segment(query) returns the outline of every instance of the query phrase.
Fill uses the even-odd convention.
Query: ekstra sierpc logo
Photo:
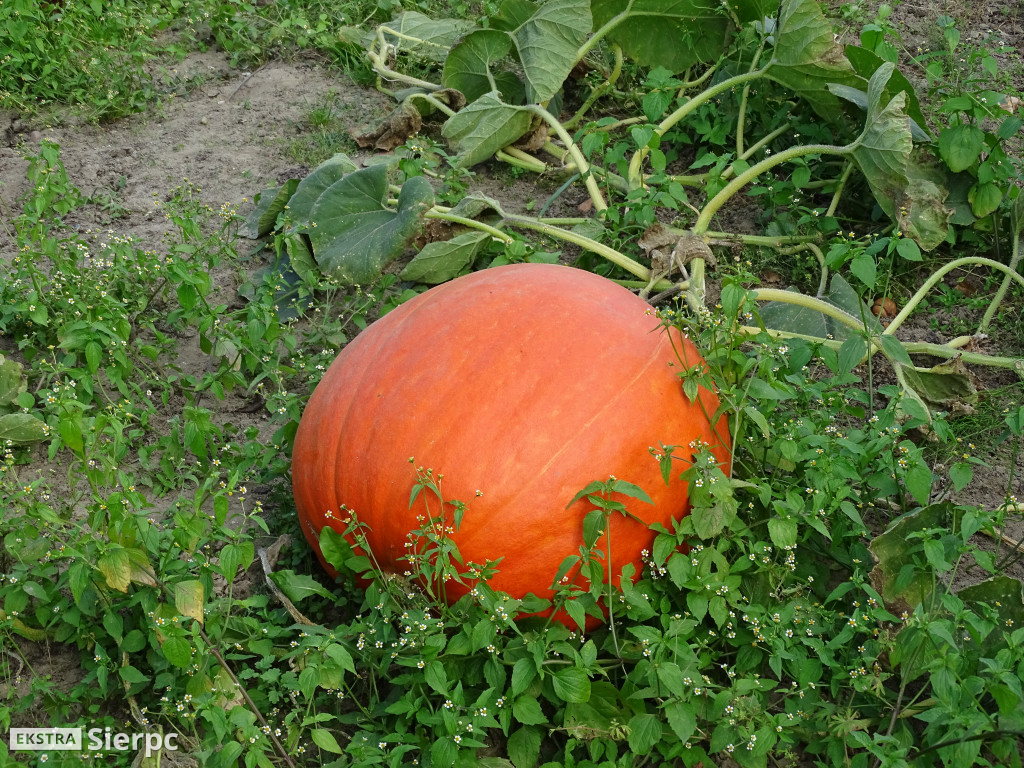
[[[173,732],[164,734],[154,732],[126,733],[114,732],[110,727],[86,729],[81,727],[65,728],[11,728],[9,736],[9,744],[11,751],[80,751],[84,749],[92,751],[131,751],[145,750],[144,756],[148,757],[163,750],[174,751],[178,748],[176,742],[179,734]]]

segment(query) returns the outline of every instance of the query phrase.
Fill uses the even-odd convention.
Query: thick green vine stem
[[[1000,285],[991,303],[983,316],[979,326],[979,332],[986,332],[998,308],[1005,296],[1013,279],[1009,272]],[[1013,275],[1018,274],[1017,269],[1021,258],[1022,242],[1024,234],[1021,229],[1024,222],[1017,220],[1016,211],[1011,223],[1014,233],[1011,259],[1008,268]]]
[[[669,130],[703,104],[720,93],[760,77],[765,73],[766,67],[762,69],[729,78],[699,93],[664,119],[654,131],[661,137]],[[631,188],[639,188],[642,184],[642,176],[641,169],[643,161],[648,153],[648,147],[641,147],[634,153],[629,166],[628,178]]]
[[[1008,266],[990,259],[978,257],[965,257],[946,264],[930,276],[911,298],[883,332],[887,335],[892,335],[914,310],[924,297],[942,278],[947,273],[963,266],[971,265],[988,266],[1003,272],[1007,275],[1007,279],[1015,281],[1024,287],[1024,278]],[[979,328],[979,333],[984,332],[984,328]]]
[[[763,173],[778,165],[802,156],[826,154],[845,155],[853,151],[855,143],[848,145],[799,145],[770,156],[752,166],[729,182],[722,190],[706,203],[692,229],[692,233],[703,236],[706,232],[711,220],[720,208],[736,193]]]
[[[572,138],[559,121],[546,110],[538,105],[530,105],[524,108],[543,118],[559,137],[572,157],[580,175],[584,180],[593,202],[595,210],[599,212],[607,209],[608,207],[594,174],[590,173],[590,166],[583,154],[576,145]]]

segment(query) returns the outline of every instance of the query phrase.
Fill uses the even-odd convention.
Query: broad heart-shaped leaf
[[[781,302],[770,302],[760,307],[760,317],[768,329],[804,334],[824,338],[828,336],[841,341],[847,339],[851,334],[851,330],[837,320],[812,309]],[[875,334],[880,333],[882,329],[880,324],[847,281],[840,274],[834,274],[831,280],[829,294],[820,298],[852,316],[864,320],[869,331]]]
[[[401,272],[400,279],[434,285],[451,280],[472,265],[473,261],[490,237],[486,232],[472,231],[458,235],[450,240],[428,243]]]
[[[545,0],[529,20],[512,33],[526,79],[528,102],[543,103],[552,98],[560,89],[575,64],[578,51],[591,31],[592,22],[590,0]]]
[[[662,66],[673,72],[680,72],[697,63],[714,61],[723,53],[732,39],[733,25],[717,0],[632,0],[592,0],[593,24],[598,29],[628,8],[630,13],[606,36],[610,41],[618,44],[628,56],[641,65],[653,67]],[[743,4],[746,10],[752,3],[748,2]],[[748,16],[757,11],[743,13]]]
[[[31,414],[25,413],[8,413],[0,416],[0,445],[9,441],[15,444],[22,445],[39,442],[45,439],[47,432],[44,422]]]
[[[469,167],[487,159],[500,149],[514,142],[528,132],[531,122],[531,113],[525,109],[503,103],[497,93],[491,92],[481,97],[448,119],[441,132],[458,154],[456,164],[463,167]]]
[[[396,47],[398,53],[409,54],[418,58],[438,62],[443,62],[451,48],[459,38],[476,28],[476,24],[472,21],[448,18],[434,19],[414,11],[409,11],[401,14],[393,20],[380,26],[384,31],[385,40]],[[389,31],[398,34],[388,34]]]
[[[510,32],[524,24],[538,10],[538,4],[529,0],[503,0],[497,13],[488,16],[489,28]]]
[[[939,154],[953,172],[963,171],[971,167],[978,159],[985,146],[985,135],[981,128],[969,123],[965,123],[944,129],[940,132],[938,140]]]
[[[872,585],[882,596],[889,611],[898,614],[905,610],[911,612],[931,594],[933,586],[933,573],[919,570],[910,574],[909,568],[913,567],[915,554],[919,554],[922,545],[920,538],[910,538],[910,534],[928,529],[944,527],[948,518],[952,517],[953,505],[948,503],[938,503],[900,517],[870,543],[869,548],[877,563],[869,575]],[[909,571],[900,574],[906,566]]]
[[[856,87],[864,82],[854,71],[841,46],[835,40],[831,25],[821,12],[819,5],[815,0],[782,0],[772,58],[767,76],[802,96],[818,114],[829,121],[839,115],[839,104],[835,95],[828,91],[828,84],[836,83]]]
[[[474,101],[481,96],[498,88],[491,65],[507,57],[511,49],[512,40],[506,32],[489,29],[475,30],[461,40],[451,51],[445,61],[442,76],[442,83],[447,88],[453,88],[462,92],[468,102]],[[507,100],[510,94],[502,94]]]
[[[914,160],[910,121],[904,111],[906,94],[900,91],[882,107],[887,82],[895,66],[887,62],[876,70],[868,84],[868,111],[865,129],[856,142],[853,158],[864,175],[879,205],[900,227],[906,235],[912,238],[925,250],[931,250],[946,239],[951,212],[942,205],[947,193],[942,186],[940,177],[925,165]]]
[[[358,166],[344,153],[338,153],[322,163],[308,175],[300,181],[288,203],[290,217],[293,221],[304,224],[309,221],[315,203],[322,193],[346,175],[357,170]]]
[[[400,255],[420,230],[423,216],[433,204],[433,192],[428,181],[422,177],[413,177],[404,184],[399,196],[397,212],[385,206],[388,192],[387,166],[377,165],[351,173],[333,185],[320,196],[313,208],[312,220],[318,225],[307,230],[313,246],[314,257],[324,273],[348,285],[370,283],[379,277],[384,267]]]

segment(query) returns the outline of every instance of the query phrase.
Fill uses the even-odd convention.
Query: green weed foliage
[[[46,424],[41,448],[8,442],[0,469],[0,630],[4,679],[0,724],[89,722],[98,726],[181,733],[179,743],[204,765],[575,766],[705,765],[729,757],[740,765],[958,766],[1020,764],[1024,619],[1020,582],[1002,575],[1020,552],[982,547],[976,534],[1001,531],[1017,499],[988,510],[949,503],[950,485],[965,486],[980,461],[963,447],[947,475],[931,467],[922,434],[953,442],[946,416],[909,408],[897,387],[873,385],[872,367],[858,368],[870,338],[854,335],[834,345],[736,334],[736,327],[760,323],[745,265],[726,278],[720,305],[700,312],[661,309],[661,322],[681,328],[706,352],[707,367],[681,373],[685,393],[713,383],[720,393],[736,449],[732,472],[717,465],[705,446],[651,446],[651,460],[690,483],[692,512],[672,527],[654,529],[641,573],[603,574],[608,516],[620,513],[622,495],[646,497],[628,478],[599,480],[579,492],[595,505],[584,524],[582,546],[552,578],[556,602],[497,594],[486,583],[493,564],[463,564],[449,535],[474,503],[446,498],[442,480],[428,467],[410,465],[409,486],[429,504],[403,574],[380,573],[360,541],[360,520],[344,509],[335,512],[349,537],[325,531],[320,545],[341,579],[329,582],[295,532],[287,491],[289,446],[303,403],[338,346],[374,307],[394,305],[396,292],[341,291],[329,282],[287,286],[270,270],[250,282],[241,308],[224,298],[211,274],[239,269],[233,209],[207,207],[191,183],[154,202],[173,226],[158,250],[143,250],[128,236],[66,228],[61,218],[84,203],[65,175],[57,146],[47,141],[30,161],[31,191],[14,223],[19,252],[0,291],[0,330],[17,345],[30,386],[17,397],[19,409]],[[48,679],[34,670],[39,647],[75,648],[81,673],[71,681]],[[259,402],[267,419],[244,426],[214,401]],[[1016,451],[1024,434],[1024,409],[1009,406],[1000,418]],[[449,607],[440,599],[452,579],[471,585],[470,593]],[[196,342],[206,364],[187,366],[178,354],[184,339]],[[279,320],[281,291],[298,294],[293,319]],[[604,608],[608,623],[584,633],[585,611]],[[48,457],[53,471],[26,477],[24,463]],[[271,541],[284,532],[297,539],[270,562]],[[968,570],[981,582],[965,590],[951,587]],[[129,765],[134,755],[112,751],[106,764]],[[1,745],[6,765],[30,764]],[[554,606],[565,622],[532,616]]]

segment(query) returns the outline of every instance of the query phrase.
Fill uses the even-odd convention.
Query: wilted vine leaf
[[[1010,627],[1007,632],[1013,631],[1024,625],[1024,586],[1018,579],[1005,575],[997,575],[978,583],[962,589],[956,595],[967,604],[986,603],[997,612],[1000,627],[1005,628]],[[992,645],[1006,647],[999,631],[989,636]]]
[[[904,234],[912,238],[925,250],[931,250],[945,240],[951,213],[942,205],[947,193],[925,165],[915,162],[912,157],[913,145],[909,119],[904,110],[906,95],[902,92],[897,94],[882,108],[887,81],[894,70],[894,65],[887,62],[872,75],[868,85],[868,112],[865,128],[853,152],[854,159],[867,181],[879,205],[902,229]]]
[[[314,257],[324,272],[346,284],[366,284],[376,279],[386,265],[399,256],[420,230],[423,216],[433,204],[433,190],[424,177],[413,177],[403,185],[398,201],[398,211],[386,207],[388,189],[386,165],[377,165],[351,173],[333,185],[320,196],[313,208],[312,219],[318,226],[307,230],[313,246]]]
[[[775,39],[773,55],[767,76],[802,96],[820,116],[830,120],[838,114],[839,102],[826,86],[832,82],[856,87],[864,82],[855,73],[841,46],[835,42],[832,27],[814,0],[782,0]]]
[[[450,214],[470,219],[476,219],[483,213],[490,211],[499,219],[506,217],[499,202],[483,193],[476,191],[468,194],[460,200],[458,204],[450,210]]]
[[[910,81],[896,68],[890,77],[886,90],[888,99],[899,92],[905,93],[907,100],[905,109],[912,122],[911,129],[915,141],[929,141],[930,137],[925,130],[927,124],[925,119],[914,87]],[[858,75],[867,80],[886,62],[874,52],[861,46],[847,45],[844,52]],[[867,95],[860,92],[863,96],[863,102],[856,102],[867,111]]]
[[[531,113],[522,108],[505,104],[495,92],[484,95],[450,118],[443,127],[442,133],[459,155],[455,164],[464,167],[469,167],[487,159],[500,149],[516,141],[530,129]]]
[[[949,409],[954,402],[967,403],[977,402],[978,392],[964,364],[957,357],[928,369],[922,369],[904,366],[902,371],[905,381],[932,409],[941,410]]]
[[[642,65],[653,67],[662,66],[673,72],[680,72],[699,62],[712,62],[725,51],[732,38],[734,26],[722,10],[721,4],[715,0],[634,0],[631,5],[628,0],[593,0],[592,5],[594,28],[599,28],[629,8],[629,15],[608,34],[607,39],[621,46],[626,55]],[[754,4],[746,2],[743,8],[748,9]]]
[[[930,529],[944,527],[948,517],[952,515],[953,505],[946,502],[927,506],[898,518],[886,531],[875,538],[868,547],[877,562],[870,574],[871,584],[882,596],[887,608],[897,614],[905,610],[910,612],[930,595],[933,587],[933,575],[930,570],[914,569],[915,556],[922,547],[920,538],[910,538],[911,534]]]
[[[459,38],[476,28],[475,23],[468,20],[447,18],[434,19],[414,11],[408,11],[401,14],[392,21],[381,25],[385,39],[388,43],[395,46],[398,52],[437,62],[443,62],[449,51]],[[388,34],[389,31],[398,34]]]
[[[27,383],[22,373],[22,366],[15,361],[7,359],[0,353],[0,407],[13,403],[20,393],[26,390]]]
[[[456,236],[450,240],[428,243],[400,273],[400,279],[433,285],[442,283],[452,279],[460,274],[471,265],[478,254],[490,237],[486,232],[472,231]]]
[[[462,92],[470,103],[479,97],[500,87],[496,81],[491,65],[507,57],[511,49],[512,40],[506,32],[490,29],[481,29],[473,32],[462,39],[451,51],[445,61],[442,76],[442,83],[447,88],[454,88]],[[503,94],[509,100],[510,94]]]
[[[526,79],[528,102],[539,103],[547,102],[558,92],[575,64],[577,53],[590,32],[592,22],[590,0],[545,0],[529,20],[512,33]]]

